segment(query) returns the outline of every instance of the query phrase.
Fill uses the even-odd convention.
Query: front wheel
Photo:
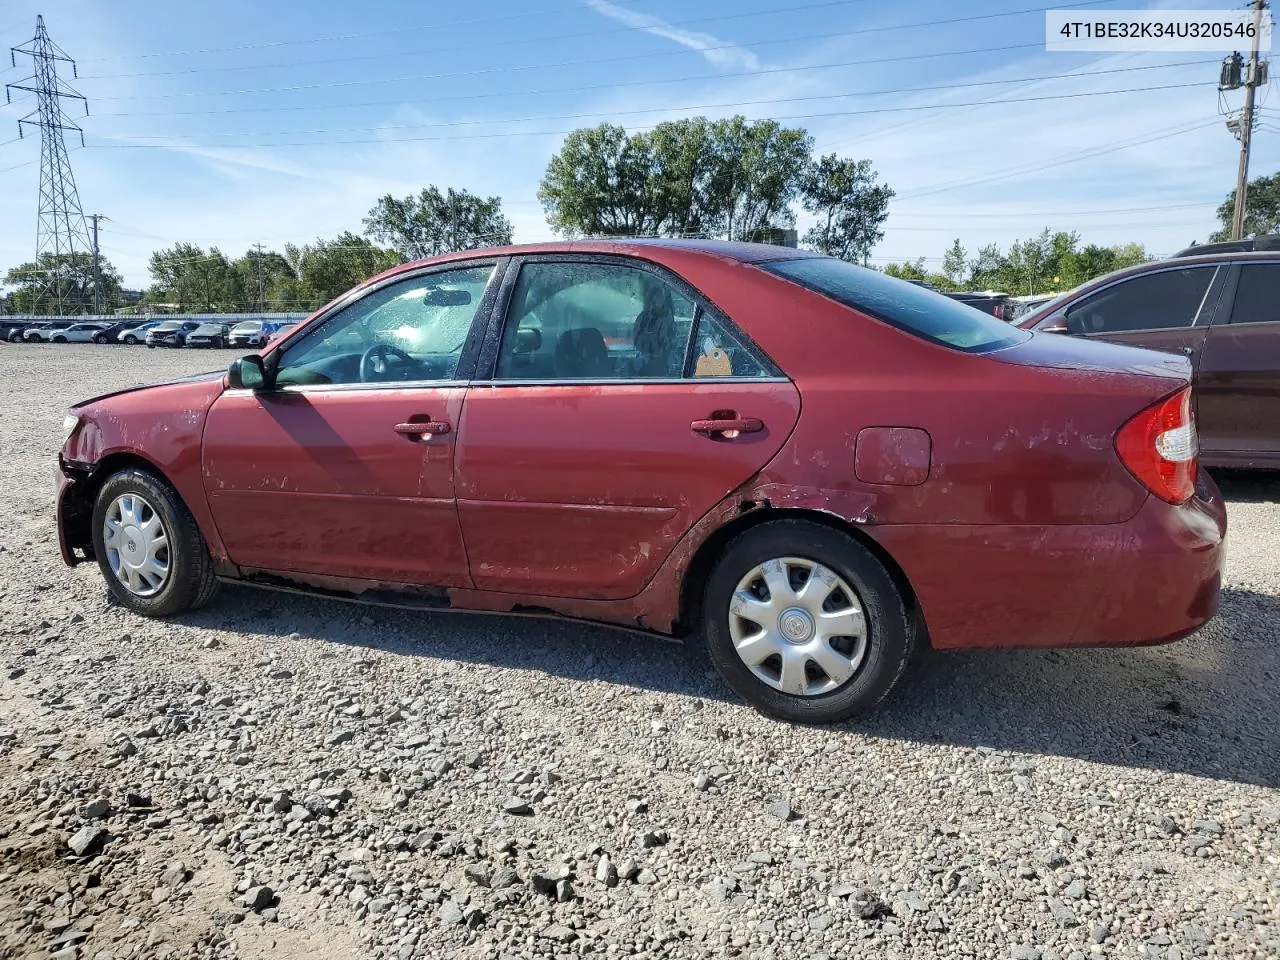
[[[93,514],[93,538],[95,554],[111,595],[123,606],[144,616],[163,617],[205,604],[213,594],[217,585],[213,563],[205,541],[188,508],[168,485],[147,472],[131,467],[108,478],[98,494]]]
[[[64,344],[68,342],[66,336],[57,336],[53,337],[53,343],[64,343]]]
[[[107,344],[108,340],[107,335],[99,334],[94,336],[94,341],[96,344],[103,345]]]
[[[712,662],[729,686],[761,712],[786,720],[809,723],[832,723],[868,711],[882,700],[902,675],[911,657],[916,637],[904,600],[885,567],[866,548],[839,531],[803,520],[780,520],[760,524],[731,541],[707,580],[702,605],[703,626]]]

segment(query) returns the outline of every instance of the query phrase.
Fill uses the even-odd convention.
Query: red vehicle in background
[[[559,614],[703,639],[726,682],[761,710],[796,721],[835,721],[875,705],[899,679],[915,648],[1150,644],[1175,640],[1199,628],[1216,610],[1225,526],[1222,498],[1198,467],[1187,358],[1023,331],[940,295],[841,261],[787,248],[694,241],[587,241],[464,252],[398,268],[355,289],[267,348],[221,373],[99,397],[72,410],[60,459],[59,539],[67,563],[96,559],[116,600],[142,615],[168,616],[208,600],[219,579],[308,588],[435,609]]]

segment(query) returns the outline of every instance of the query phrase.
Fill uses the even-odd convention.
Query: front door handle
[[[720,437],[731,439],[743,433],[759,433],[765,428],[762,420],[755,418],[729,417],[714,417],[710,419],[696,420],[691,423],[691,428],[694,432],[703,434],[713,438]]]
[[[411,440],[416,440],[426,436],[448,434],[451,430],[451,425],[446,422],[424,419],[399,423],[394,426],[395,432]]]

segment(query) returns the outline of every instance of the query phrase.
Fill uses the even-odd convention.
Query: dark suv
[[[1210,466],[1280,469],[1280,248],[1254,243],[1254,250],[1222,250],[1141,264],[1088,282],[1016,322],[1016,326],[1136,345],[1185,355],[1192,359],[1201,462]]]

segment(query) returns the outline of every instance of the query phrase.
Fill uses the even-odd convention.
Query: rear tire
[[[127,468],[108,478],[98,493],[93,512],[92,529],[94,550],[109,592],[125,608],[148,617],[164,617],[201,606],[214,595],[217,585],[213,561],[195,519],[175,491],[166,483],[138,468]],[[164,543],[158,547],[157,528]]]
[[[728,544],[705,584],[702,606],[702,623],[711,661],[727,684],[758,710],[775,718],[804,723],[834,723],[868,711],[881,702],[904,673],[916,646],[917,630],[899,590],[881,561],[851,537],[820,524],[791,519],[766,522],[743,533]]]

